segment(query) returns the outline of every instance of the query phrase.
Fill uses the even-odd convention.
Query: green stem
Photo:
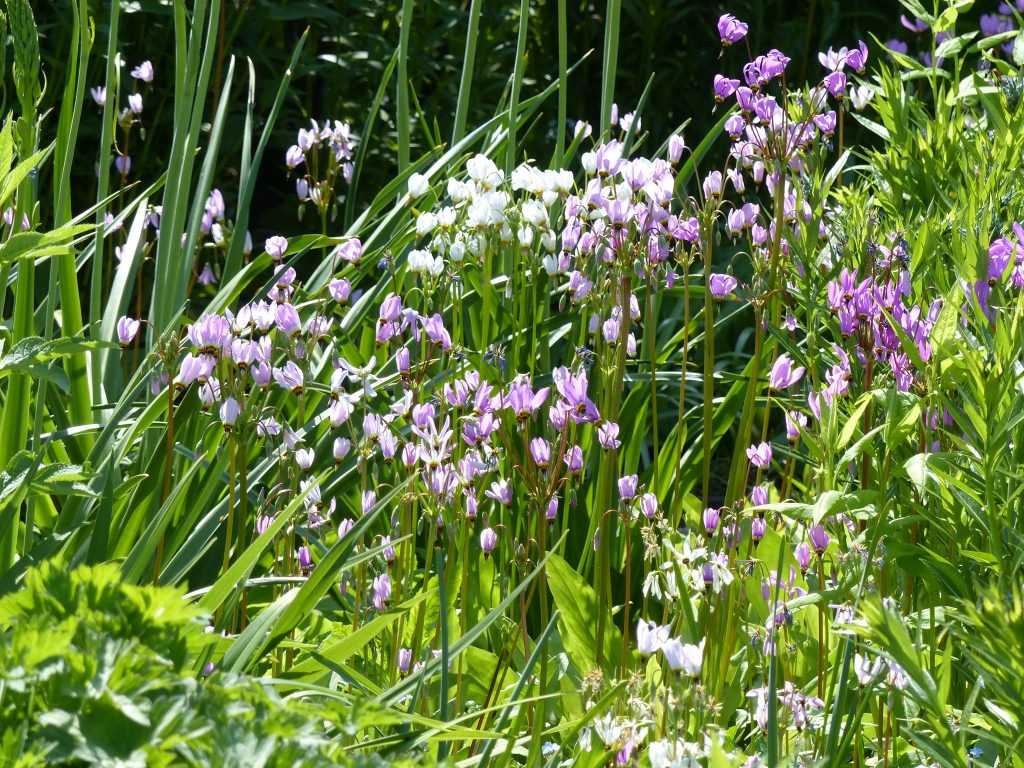
[[[397,89],[398,133],[398,160],[399,170],[403,171],[408,167],[410,160],[410,128],[409,105],[408,60],[409,37],[411,30],[414,0],[403,0],[402,5],[399,42],[398,77]]]
[[[704,355],[703,388],[703,416],[702,455],[703,462],[702,481],[702,501],[705,506],[709,505],[713,421],[714,373],[714,303],[709,290],[713,256],[713,224],[710,219],[705,225],[704,240],[705,247],[704,260],[704,300],[703,311],[704,333],[703,341]]]

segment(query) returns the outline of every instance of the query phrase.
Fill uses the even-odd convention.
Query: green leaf
[[[560,613],[559,626],[563,644],[582,678],[597,667],[597,647],[596,630],[599,610],[606,610],[603,656],[605,668],[609,671],[618,667],[621,659],[622,643],[621,635],[606,607],[599,606],[594,589],[563,558],[556,554],[551,556],[548,571],[549,585],[556,605]]]

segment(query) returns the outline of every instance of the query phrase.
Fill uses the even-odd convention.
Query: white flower
[[[297,465],[304,470],[308,469],[313,463],[315,455],[313,450],[308,448],[301,448],[296,450],[294,455]]]
[[[542,227],[547,225],[548,221],[548,213],[543,204],[535,200],[529,200],[523,203],[521,213],[523,219],[536,227]]]
[[[487,238],[482,235],[477,235],[469,238],[466,244],[467,249],[474,257],[480,257],[484,252],[487,247]]]
[[[672,741],[666,740],[655,741],[651,743],[648,750],[648,759],[652,768],[697,768],[701,765],[699,758],[703,756],[703,751],[699,745],[679,739]]]
[[[373,374],[376,363],[376,357],[372,355],[365,366],[359,367],[354,365],[343,358],[339,361],[339,365],[346,370],[351,378],[360,381],[364,390],[364,396],[369,399],[375,397],[376,393],[373,385],[381,380]]]
[[[703,656],[704,638],[699,645],[683,644],[678,638],[670,638],[663,643],[661,649],[670,668],[675,671],[682,671],[690,677],[699,677],[701,673]]]
[[[460,236],[450,244],[449,255],[452,261],[461,262],[465,256],[466,246]]]
[[[503,175],[494,162],[482,154],[478,154],[466,162],[467,171],[469,176],[481,186],[488,189],[492,189],[500,185],[503,180]]]
[[[412,249],[408,255],[408,265],[411,272],[425,273],[430,271],[434,261],[433,257],[428,251],[421,249]]]
[[[866,686],[879,676],[883,667],[883,663],[881,659],[876,657],[873,664],[868,656],[856,652],[854,660],[854,670],[860,685]]]
[[[621,727],[611,713],[608,713],[603,716],[596,719],[594,725],[594,729],[605,746],[609,747],[619,741],[622,731]]]
[[[515,169],[512,173],[510,179],[511,186],[513,190],[525,190],[537,194],[543,189],[543,175],[534,167],[525,163]]]
[[[528,247],[532,244],[534,237],[534,231],[530,226],[524,225],[517,230],[517,237],[520,245],[525,248]]]
[[[592,127],[590,123],[582,120],[577,120],[574,127],[574,138],[578,137],[587,138],[592,134]]]
[[[818,59],[822,66],[831,71],[841,70],[845,66],[848,49],[844,47],[837,51],[830,47],[827,52],[819,52]]]
[[[581,164],[586,174],[593,175],[596,170],[596,153],[592,152],[585,152],[581,158]]]
[[[541,235],[541,243],[544,250],[550,253],[554,253],[557,248],[557,235],[551,230],[544,230]]]
[[[450,206],[446,206],[437,214],[437,224],[441,227],[450,227],[454,225],[456,218],[456,210]]]
[[[636,632],[637,646],[641,656],[649,656],[661,649],[665,642],[669,639],[670,625],[659,626],[654,622],[640,619],[637,624]]]
[[[849,93],[851,102],[854,108],[859,111],[863,109],[872,99],[875,93],[873,88],[867,84],[860,86],[855,86],[851,88]]]
[[[416,231],[419,236],[423,236],[429,234],[435,227],[437,223],[437,218],[432,212],[423,212],[418,217],[416,221]]]
[[[460,203],[466,201],[471,196],[472,190],[470,185],[457,179],[449,179],[447,185],[447,193],[454,203]]]
[[[425,175],[419,173],[415,173],[410,176],[408,184],[409,195],[415,198],[424,195],[429,189],[429,181]]]

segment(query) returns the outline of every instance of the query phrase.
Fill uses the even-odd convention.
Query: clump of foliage
[[[20,590],[0,599],[0,752],[6,765],[249,765],[260,766],[375,765],[375,761],[344,757],[338,745],[353,728],[353,712],[328,699],[317,703],[283,698],[271,684],[250,677],[216,674],[208,678],[198,672],[216,644],[201,610],[183,599],[183,591],[177,588],[125,584],[116,565],[109,564],[68,569],[55,563],[28,571]]]

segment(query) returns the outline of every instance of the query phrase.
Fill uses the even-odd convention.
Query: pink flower
[[[608,450],[617,449],[622,444],[618,438],[619,428],[618,423],[605,421],[607,422],[602,423],[598,430],[598,439],[601,446]]]
[[[746,454],[751,463],[756,467],[763,469],[767,468],[771,464],[772,456],[772,449],[770,444],[766,442],[761,442],[760,444],[751,446],[746,450]]]
[[[712,273],[709,279],[709,290],[712,296],[716,298],[724,298],[733,292],[737,286],[737,280],[730,275],[724,274]]]
[[[795,367],[792,359],[786,354],[782,354],[775,362],[771,370],[769,379],[770,387],[777,390],[790,388],[800,381],[805,371],[805,367]]]
[[[273,368],[273,377],[280,387],[298,394],[302,392],[304,383],[304,375],[301,369],[292,361],[288,361],[285,366]]]
[[[127,316],[122,316],[117,322],[117,332],[119,344],[123,347],[128,346],[137,336],[140,326],[140,321]]]
[[[278,261],[282,259],[286,252],[288,247],[288,240],[282,236],[276,235],[269,238],[265,241],[265,250],[271,257],[274,261]]]
[[[496,548],[498,540],[497,533],[491,528],[489,527],[480,532],[480,546],[486,558]]]

